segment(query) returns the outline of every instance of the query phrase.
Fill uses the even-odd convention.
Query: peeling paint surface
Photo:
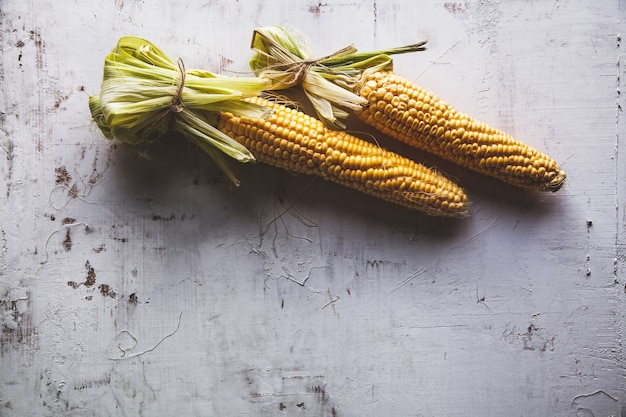
[[[626,415],[626,373],[623,342],[625,326],[626,168],[624,161],[624,1],[529,1],[525,0],[302,2],[288,6],[262,0],[65,2],[39,1],[0,1],[0,353],[0,416],[284,416],[506,416],[603,416]],[[461,182],[473,201],[471,217],[458,222],[425,217],[322,181],[259,165],[232,165],[242,185],[235,189],[209,158],[176,136],[136,148],[105,140],[90,120],[87,98],[99,90],[104,56],[122,35],[143,36],[188,66],[232,75],[247,74],[253,28],[276,23],[291,25],[309,39],[314,54],[321,56],[352,43],[364,51],[430,39],[428,51],[395,58],[395,70],[463,110],[554,156],[568,173],[568,182],[559,193],[538,195],[513,189],[376,135],[380,144],[430,165]],[[351,118],[348,129],[368,136],[375,133]]]

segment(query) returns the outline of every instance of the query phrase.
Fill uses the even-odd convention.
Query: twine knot
[[[184,87],[186,74],[185,67],[183,61],[179,57],[178,62],[179,73],[180,73],[178,78],[177,87],[173,97],[171,105],[169,111],[175,113],[179,113],[183,111],[184,107],[182,100],[182,94]]]
[[[316,59],[300,59],[292,55],[290,59],[286,59],[273,65],[269,65],[264,68],[267,70],[276,71],[283,74],[274,77],[281,78],[287,75],[292,75],[286,80],[283,78],[282,82],[288,85],[293,86],[301,85],[306,76],[313,67],[320,66],[324,66],[323,62],[327,60],[342,56],[353,50],[353,46],[349,45],[330,54]],[[257,51],[261,54],[272,59],[277,59],[273,56],[265,52]],[[329,72],[334,71],[330,68],[326,68]]]

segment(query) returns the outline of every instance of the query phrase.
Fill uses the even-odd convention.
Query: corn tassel
[[[322,122],[299,111],[261,98],[253,98],[248,101],[273,109],[273,116],[268,119],[237,117],[229,113],[222,113],[217,126],[219,130],[231,137],[251,151],[256,160],[297,173],[316,175],[331,181],[396,204],[431,215],[447,217],[465,217],[468,212],[468,200],[463,190],[450,180],[420,164],[342,131],[329,130]]]
[[[250,63],[255,73],[272,81],[272,90],[285,88],[284,80],[289,79],[295,81],[307,79],[298,73],[304,70],[316,74],[322,85],[329,84],[343,87],[347,93],[356,95],[350,99],[360,107],[354,111],[361,120],[383,133],[414,147],[427,151],[461,166],[520,187],[554,192],[559,190],[565,182],[566,174],[553,159],[507,134],[456,110],[450,105],[429,92],[393,72],[393,62],[389,55],[423,50],[425,42],[378,52],[357,53],[355,49],[318,60],[311,60],[290,34],[278,25],[254,30],[252,46],[256,53]],[[324,88],[300,82],[309,97],[315,96],[317,102],[327,102],[326,107],[342,107],[336,96],[323,93]],[[313,102],[314,107],[319,114],[317,103]],[[342,97],[343,102],[352,96]],[[338,118],[342,112],[336,112]]]

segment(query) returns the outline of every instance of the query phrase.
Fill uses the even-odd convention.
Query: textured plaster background
[[[115,0],[95,1],[0,0],[0,359],[0,416],[624,416],[625,181],[624,144],[624,24],[626,2],[614,0],[525,1],[521,0],[320,2]],[[429,51],[396,58],[396,71],[421,84],[458,108],[511,133],[556,158],[569,174],[567,185],[556,195],[526,193],[465,171],[377,136],[379,142],[449,174],[464,185],[473,201],[471,218],[460,221],[440,220],[416,214],[318,180],[263,166],[234,166],[242,185],[235,189],[202,152],[174,137],[150,146],[130,147],[106,141],[90,121],[86,98],[99,91],[104,57],[121,35],[141,35],[187,65],[235,75],[246,73],[252,29],[275,23],[291,25],[306,35],[318,57],[352,43],[364,51],[429,39]],[[365,127],[350,119],[350,130],[369,133]]]

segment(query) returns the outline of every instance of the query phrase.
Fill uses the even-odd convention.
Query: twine
[[[325,66],[322,62],[342,55],[351,50],[353,46],[349,45],[330,54],[319,58],[306,60],[296,60],[286,63],[278,63],[273,65],[269,65],[264,68],[267,70],[273,70],[293,74],[293,79],[288,81],[282,81],[292,86],[301,85],[309,71],[316,66]],[[276,57],[262,51],[257,51],[272,60],[276,60]],[[281,45],[274,42],[271,43],[286,52],[287,52]],[[334,72],[331,68],[327,69]]]
[[[292,67],[295,71],[295,77],[294,82],[293,80],[294,85],[300,85],[303,81],[309,71],[313,66],[318,65],[319,60],[308,60],[306,61],[302,61],[294,63]]]
[[[173,97],[169,112],[178,113],[182,112],[184,110],[184,106],[182,100],[182,94],[184,87],[186,74],[185,67],[183,61],[179,57],[178,62],[178,67],[180,75],[178,78],[177,87]]]

